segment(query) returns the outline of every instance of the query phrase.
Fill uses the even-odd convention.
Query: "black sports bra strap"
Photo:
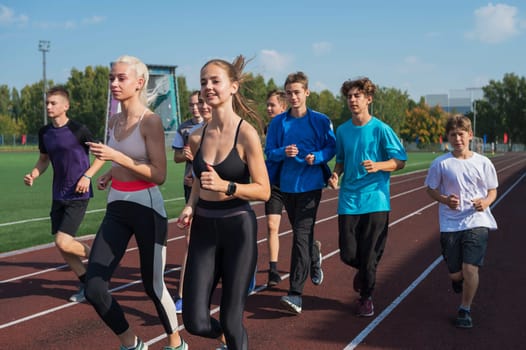
[[[234,146],[233,147],[235,148],[237,144],[238,135],[240,130],[241,123],[243,122],[243,119],[241,119],[237,127],[234,143]]]
[[[206,129],[208,124],[205,124],[203,130],[200,142],[199,148],[201,148],[204,137],[206,133]]]
[[[234,141],[233,148],[235,148],[237,144],[237,141],[240,129],[241,124],[243,121],[243,119],[241,119],[237,127],[237,128]],[[201,148],[204,137],[206,133],[206,129],[208,125],[209,124],[205,124],[203,129],[202,136],[200,142],[200,148]]]

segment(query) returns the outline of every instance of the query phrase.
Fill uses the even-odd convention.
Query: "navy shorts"
[[[284,204],[285,196],[280,190],[278,186],[272,185],[271,190],[271,194],[270,199],[266,202],[265,203],[265,215],[281,215],[283,210]]]
[[[88,206],[89,200],[85,199],[86,200],[53,200],[50,214],[52,231],[50,232],[54,235],[59,231],[72,236],[75,237],[78,229],[83,219]]]
[[[488,239],[489,229],[485,227],[478,227],[476,228],[453,232],[441,232],[441,236],[440,240],[442,249],[442,256],[443,256],[450,273],[455,273],[462,270],[462,264],[465,263],[481,267],[484,261],[484,257],[486,252]]]

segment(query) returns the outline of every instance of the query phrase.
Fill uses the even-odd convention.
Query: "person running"
[[[326,186],[330,170],[327,164],[333,157],[335,153],[335,137],[330,119],[325,115],[306,107],[306,100],[310,93],[308,86],[308,77],[302,72],[288,74],[284,85],[290,109],[274,118],[269,125],[265,148],[265,153],[268,161],[281,162],[279,182],[281,192],[285,194],[285,206],[293,231],[293,242],[291,255],[290,276],[290,287],[287,295],[281,297],[280,302],[283,307],[294,314],[300,314],[302,310],[302,296],[304,285],[310,270],[311,279],[314,285],[320,285],[323,280],[323,272],[321,268],[322,257],[319,245],[315,244],[314,237],[314,229],[317,212],[322,193],[322,188]]]
[[[279,230],[282,212],[284,205],[284,197],[279,188],[279,173],[281,162],[273,162],[267,159],[266,163],[269,174],[269,178],[271,185],[271,197],[265,204],[265,213],[267,220],[268,246],[269,252],[269,268],[267,285],[271,287],[275,286],[281,281],[281,277],[278,271],[277,266],[279,255]],[[267,94],[266,109],[270,121],[277,115],[286,111],[287,107],[286,93],[281,90],[274,89]]]
[[[193,160],[193,156],[188,145],[188,136],[207,123],[212,117],[210,106],[200,96],[200,91],[197,92],[192,94],[190,104],[193,104],[195,99],[194,96],[197,97],[198,112],[202,120],[200,123],[194,125],[186,131],[186,142],[184,148],[185,157],[190,164],[190,169],[185,169],[185,202],[187,204],[191,190],[191,185],[193,182],[193,177],[191,163]],[[186,248],[183,263],[181,270],[178,291],[175,303],[176,311],[178,313],[182,313],[183,301],[182,297],[184,284],[183,282],[186,268],[187,252],[190,236],[190,227],[186,226]],[[176,151],[174,151],[174,161],[176,156]],[[186,186],[190,186],[188,191],[186,190]]]
[[[479,269],[483,264],[487,246],[489,231],[497,229],[497,223],[491,212],[490,207],[497,197],[498,178],[493,164],[488,158],[469,149],[469,144],[473,137],[470,119],[464,115],[458,114],[449,118],[446,125],[446,132],[448,140],[452,147],[452,151],[435,159],[430,166],[425,182],[429,196],[439,203],[440,242],[443,257],[448,269],[454,292],[461,294],[461,300],[455,323],[458,328],[471,328],[473,324],[471,313],[471,306],[479,285]]]
[[[70,119],[67,115],[70,106],[69,93],[63,86],[56,86],[49,89],[46,94],[46,105],[47,115],[51,122],[39,130],[39,145],[40,155],[33,169],[24,176],[24,183],[28,186],[32,186],[35,180],[46,171],[51,162],[53,170],[52,203],[50,215],[51,221],[51,232],[54,236],[55,245],[65,261],[81,282],[79,290],[68,299],[72,302],[81,302],[84,298],[84,287],[86,280],[86,268],[82,260],[88,257],[90,250],[89,246],[75,239],[77,231],[85,215],[89,200],[93,195],[91,179],[102,166],[105,162],[95,159],[90,167],[89,149],[86,142],[95,140],[86,126]]]
[[[112,63],[109,77],[111,92],[114,98],[120,102],[122,111],[112,116],[108,124],[109,134],[108,146],[101,143],[88,143],[91,153],[99,159],[112,162],[112,169],[97,179],[97,187],[102,190],[107,188],[111,183],[108,194],[106,213],[94,240],[88,264],[85,295],[100,317],[120,340],[122,350],[130,349],[143,350],[149,348],[135,333],[129,324],[119,303],[109,292],[109,285],[114,272],[124,255],[131,237],[135,236],[139,252],[141,276],[145,291],[154,304],[167,336],[168,344],[163,350],[187,350],[187,346],[177,330],[178,325],[174,302],[168,292],[164,280],[167,234],[167,218],[163,200],[159,186],[165,182],[167,165],[164,133],[161,118],[146,107],[146,88],[148,84],[149,72],[145,64],[135,57],[129,56],[122,56]]]
[[[189,101],[189,107],[193,117],[180,124],[177,130],[172,145],[174,152],[173,158],[175,163],[185,162],[185,167],[183,185],[184,191],[185,203],[187,202],[191,191],[193,181],[192,170],[192,166],[193,156],[188,145],[188,137],[192,131],[203,124],[203,119],[200,113],[199,106],[199,91],[194,91],[190,94]],[[176,313],[182,313],[182,292],[185,269],[186,253],[185,254],[181,270],[178,290],[175,299]],[[188,245],[190,232],[188,227],[185,233],[186,237],[186,245]]]
[[[341,181],[338,199],[338,217],[340,258],[346,264],[358,270],[354,277],[353,284],[354,290],[360,294],[356,312],[358,316],[369,317],[374,315],[374,308],[372,294],[375,287],[377,266],[382,256],[387,238],[390,206],[390,173],[404,167],[407,155],[399,139],[392,128],[369,113],[369,106],[372,102],[377,87],[367,77],[354,80],[347,80],[342,84],[341,93],[347,100],[347,104],[352,114],[351,119],[339,126],[337,130],[336,162],[329,183],[330,187],[337,188],[340,176]]]
[[[248,349],[248,336],[243,323],[243,313],[249,285],[257,263],[257,220],[249,201],[267,201],[270,195],[270,187],[259,136],[255,128],[238,114],[257,121],[258,117],[248,105],[239,91],[246,76],[243,72],[245,58],[239,55],[232,64],[219,58],[208,61],[200,71],[201,96],[212,109],[212,118],[203,128],[191,134],[188,142],[194,156],[193,167],[195,179],[189,200],[177,220],[180,228],[191,224],[191,232],[183,293],[184,304],[183,319],[186,329],[192,334],[221,340],[231,350]],[[211,297],[220,279],[222,280],[222,291],[219,321],[210,316]]]

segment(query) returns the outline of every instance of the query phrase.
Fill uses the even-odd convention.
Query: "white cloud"
[[[332,44],[328,42],[319,42],[317,43],[313,43],[312,46],[313,51],[316,56],[326,55],[332,51]]]
[[[19,25],[23,25],[27,23],[28,22],[28,18],[25,14],[20,15],[16,15],[12,9],[3,5],[0,5],[0,26]]]
[[[287,70],[289,66],[292,61],[292,57],[286,54],[280,53],[274,50],[264,49],[260,51],[258,62],[259,60],[260,67],[263,73],[281,73]]]
[[[68,21],[58,22],[51,22],[47,21],[41,22],[34,22],[33,25],[38,28],[43,30],[54,29],[73,29],[77,27],[77,23],[75,21],[71,20],[66,20]]]
[[[106,17],[102,16],[91,16],[93,17],[85,18],[82,21],[83,24],[91,25],[89,24],[97,24],[105,21],[106,19]]]
[[[480,8],[474,11],[475,19],[475,28],[466,34],[467,38],[481,41],[481,42],[493,44],[502,42],[518,34],[519,32],[519,28],[523,26],[517,16],[518,11],[516,7],[503,4],[494,5],[490,3],[486,6]]]

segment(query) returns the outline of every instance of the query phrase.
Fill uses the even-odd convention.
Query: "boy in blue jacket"
[[[285,90],[290,109],[275,117],[269,125],[265,149],[265,153],[268,161],[282,164],[278,173],[280,188],[284,196],[285,206],[293,231],[293,243],[291,256],[290,277],[290,287],[287,295],[281,298],[281,304],[289,311],[295,314],[300,314],[302,309],[302,293],[310,268],[311,280],[316,286],[323,282],[323,272],[321,268],[321,257],[320,246],[314,243],[313,235],[317,212],[323,189],[326,185],[330,172],[327,163],[335,156],[336,139],[330,119],[325,115],[310,109],[306,108],[306,100],[310,93],[308,86],[308,77],[302,72],[290,73],[285,82]]]

